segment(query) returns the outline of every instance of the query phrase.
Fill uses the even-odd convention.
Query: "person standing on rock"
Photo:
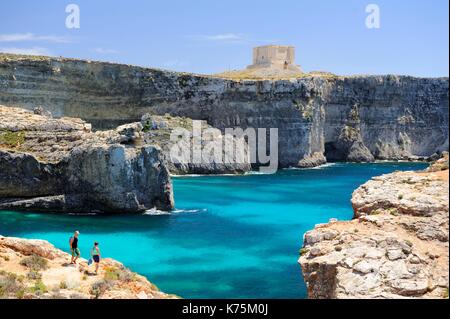
[[[77,259],[80,257],[80,251],[78,247],[78,241],[79,231],[75,231],[74,235],[71,237],[69,242],[72,256],[71,260],[71,264],[76,264]]]
[[[96,276],[98,274],[98,270],[100,261],[100,251],[98,242],[94,242],[94,246],[91,251],[91,256],[95,264],[95,272]]]

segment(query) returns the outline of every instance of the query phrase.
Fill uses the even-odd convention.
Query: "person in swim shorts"
[[[100,251],[98,242],[94,242],[94,245],[92,249],[91,250],[91,256],[95,264],[95,274],[98,274],[98,270],[100,261]]]
[[[80,257],[80,251],[78,247],[78,241],[79,231],[75,231],[74,235],[70,239],[69,243],[72,256],[71,260],[71,264],[76,264],[77,259]]]

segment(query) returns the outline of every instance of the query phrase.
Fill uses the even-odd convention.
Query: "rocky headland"
[[[93,132],[89,124],[80,119],[64,117],[56,120],[49,114],[38,108],[33,112],[17,108],[0,106],[0,209],[85,213],[138,213],[155,207],[164,210],[170,210],[174,206],[171,180],[158,147],[143,144],[142,124],[136,123],[120,126],[114,130]]]
[[[448,149],[448,115],[449,85],[448,78],[420,78],[390,75],[378,76],[338,76],[326,73],[309,74],[286,79],[261,78],[257,79],[198,75],[109,63],[60,58],[40,57],[0,54],[0,104],[12,107],[22,107],[31,110],[38,106],[42,106],[56,117],[68,116],[81,118],[93,124],[95,129],[113,128],[120,124],[139,121],[144,114],[180,117],[206,121],[208,125],[223,130],[227,128],[278,128],[279,146],[279,167],[306,167],[318,165],[330,161],[417,160]]]
[[[162,292],[144,277],[131,271],[115,260],[108,258],[102,259],[97,276],[93,271],[94,265],[88,266],[86,260],[80,259],[77,265],[70,265],[70,255],[56,248],[45,240],[30,240],[18,238],[0,236],[0,299],[173,299],[178,297],[174,295],[170,295]]]
[[[448,153],[440,160],[423,172],[399,172],[375,177],[355,190],[352,197],[352,204],[354,211],[354,220],[345,222],[331,221],[327,224],[318,225],[304,235],[304,242],[299,261],[308,290],[308,298],[448,298],[449,280],[449,202]]]
[[[233,135],[225,134],[209,125],[204,121],[198,121],[199,126],[198,130],[202,132],[203,138],[197,142],[193,136],[194,127],[192,119],[185,117],[174,117],[167,114],[163,116],[144,114],[141,119],[141,123],[143,127],[143,139],[146,144],[159,146],[162,151],[162,156],[167,167],[172,175],[199,174],[242,174],[252,170],[248,145],[244,138],[239,138]],[[193,161],[193,146],[195,142],[202,151],[202,161]],[[242,145],[242,147],[228,149],[224,146],[225,142],[229,145]],[[214,149],[207,150],[208,145],[217,146],[218,154],[215,153]],[[173,157],[170,152],[175,148],[182,151],[175,152],[177,156]],[[179,129],[183,130],[177,133]],[[239,155],[235,154],[239,151]]]

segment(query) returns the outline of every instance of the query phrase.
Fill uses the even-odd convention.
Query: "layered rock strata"
[[[327,224],[319,225],[304,235],[304,242],[299,261],[308,290],[308,298],[448,298],[449,277],[449,209],[448,170],[436,172],[399,172],[374,178],[357,189],[353,194],[352,201],[355,217],[352,221],[344,222],[332,221]]]
[[[171,174],[177,175],[192,174],[242,174],[251,171],[252,167],[248,144],[243,136],[240,138],[234,135],[226,134],[222,134],[220,130],[213,128],[204,121],[196,121],[196,128],[192,119],[184,117],[173,117],[169,115],[160,116],[145,114],[141,120],[143,127],[143,138],[145,143],[160,146],[164,160]],[[193,137],[197,134],[199,138]]]
[[[21,56],[0,54],[0,104],[31,109],[41,105],[58,117],[67,116],[80,117],[94,124],[96,128],[110,128],[122,123],[138,121],[145,114],[181,116],[206,121],[209,125],[221,129],[238,127],[243,128],[277,128],[279,140],[279,162],[281,167],[318,165],[325,162],[324,154],[329,161],[358,161],[416,159],[429,156],[437,152],[448,150],[448,78],[417,78],[406,76],[359,76],[341,77],[328,74],[303,75],[297,78],[278,80],[227,79],[107,63],[58,58]]]
[[[37,114],[22,109],[0,106],[0,209],[5,209],[85,213],[132,213],[141,212],[155,207],[166,210],[173,208],[173,197],[170,177],[161,155],[159,148],[143,144],[141,135],[142,127],[140,123],[124,125],[110,131],[92,132],[89,124],[79,119],[69,118],[54,119],[46,115]]]

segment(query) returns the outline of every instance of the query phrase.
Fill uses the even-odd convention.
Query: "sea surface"
[[[68,252],[68,241],[74,230],[80,230],[80,246],[83,258],[88,258],[93,241],[99,241],[103,256],[117,259],[136,272],[145,275],[163,291],[187,298],[306,298],[306,290],[298,260],[303,234],[316,224],[326,222],[331,218],[346,220],[353,218],[350,200],[353,190],[372,177],[397,170],[412,170],[425,168],[426,164],[414,163],[379,163],[375,164],[329,164],[315,169],[295,169],[283,170],[273,175],[252,174],[244,176],[224,176],[180,177],[174,178],[176,210],[170,214],[154,211],[138,216],[81,216],[0,211],[0,235],[43,239]]]

